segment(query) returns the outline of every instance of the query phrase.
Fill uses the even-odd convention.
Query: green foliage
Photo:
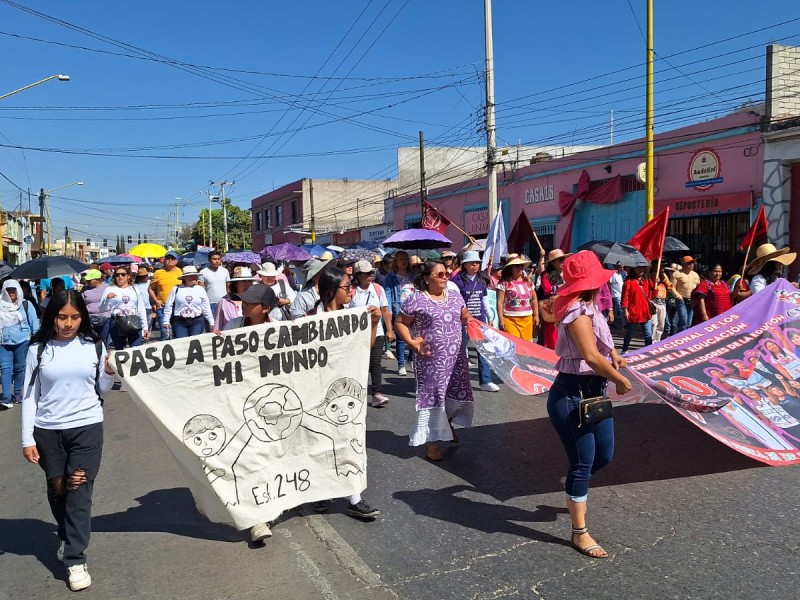
[[[249,211],[240,208],[232,204],[230,199],[226,197],[225,202],[227,210],[229,247],[234,248],[248,249],[252,248],[251,216]],[[202,209],[198,220],[191,228],[191,239],[198,244],[208,244],[208,209]],[[213,238],[213,244],[216,248],[224,250],[224,236],[223,213],[222,208],[216,208],[211,211]]]

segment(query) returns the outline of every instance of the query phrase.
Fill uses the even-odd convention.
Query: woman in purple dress
[[[434,461],[442,460],[442,454],[437,441],[459,441],[453,429],[454,424],[470,427],[473,415],[473,398],[461,325],[472,319],[460,294],[447,292],[447,267],[440,261],[428,261],[413,283],[419,292],[408,297],[402,305],[400,314],[396,321],[396,332],[417,355],[415,359],[415,375],[417,384],[416,421],[410,433],[410,446],[427,445],[427,459]]]

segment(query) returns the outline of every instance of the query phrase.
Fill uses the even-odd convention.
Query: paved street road
[[[96,485],[94,531],[88,559],[95,584],[83,595],[97,599],[205,598],[344,599],[568,598],[789,599],[800,597],[800,510],[797,499],[800,468],[768,468],[737,454],[700,432],[666,406],[621,407],[616,411],[617,451],[613,464],[595,478],[590,497],[590,527],[612,555],[607,561],[584,558],[568,546],[569,522],[559,481],[566,464],[540,398],[518,397],[505,389],[495,395],[477,392],[475,427],[461,432],[461,445],[448,448],[441,464],[430,463],[406,443],[414,412],[412,378],[386,375],[391,404],[368,413],[369,487],[364,497],[383,511],[377,522],[363,523],[344,516],[342,501],[323,517],[298,511],[274,528],[275,535],[264,547],[251,547],[233,528],[209,523],[197,511],[175,463],[147,420],[122,392],[109,393],[106,404],[106,444],[104,462]],[[19,449],[19,407],[0,415],[0,600],[68,597],[64,571],[54,558],[57,543],[39,468],[23,462]]]

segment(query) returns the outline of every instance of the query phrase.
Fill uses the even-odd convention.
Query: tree
[[[227,211],[229,247],[234,248],[251,249],[252,245],[251,216],[249,211],[240,208],[232,204],[230,198],[224,198]],[[214,247],[224,249],[224,235],[223,210],[220,208],[211,210],[211,217]],[[197,244],[208,243],[208,209],[202,209],[198,220],[192,228],[191,239]]]
[[[121,254],[125,252],[125,246],[123,236],[119,235],[118,234],[116,244],[116,248],[115,250],[116,254]]]

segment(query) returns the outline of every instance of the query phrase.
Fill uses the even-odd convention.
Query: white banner
[[[134,399],[154,424],[182,468],[200,510],[212,521],[231,523],[241,530],[276,518],[284,511],[307,502],[349,496],[366,488],[365,418],[367,411],[367,384],[371,321],[365,308],[301,318],[293,322],[270,324],[157,343],[114,353],[115,369]]]

